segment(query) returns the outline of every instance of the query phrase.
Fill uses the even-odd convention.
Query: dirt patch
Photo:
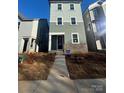
[[[102,78],[106,78],[106,56],[105,54],[97,53],[86,53],[84,54],[73,54],[69,56],[66,56],[66,62],[69,73],[71,79],[93,79]]]
[[[46,80],[50,71],[50,69],[52,66],[54,62],[55,56],[55,54],[42,53],[39,53],[35,54],[20,54],[25,56],[25,60],[21,63],[19,63],[18,68],[18,74],[19,80]]]

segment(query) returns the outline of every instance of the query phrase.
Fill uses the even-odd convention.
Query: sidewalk
[[[67,76],[69,75],[66,65],[65,60],[65,56],[63,55],[57,55],[55,59],[54,65],[53,66],[51,70],[47,80],[28,81],[19,81],[19,93],[105,93],[105,79],[86,79],[72,80]]]

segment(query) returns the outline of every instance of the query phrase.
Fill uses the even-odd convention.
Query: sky
[[[18,0],[18,12],[20,12],[24,17],[29,19],[38,18],[45,18],[49,20],[49,5],[48,0]],[[83,1],[81,7],[82,7],[82,11],[84,11],[88,6],[94,2],[98,1],[96,0],[81,0]]]

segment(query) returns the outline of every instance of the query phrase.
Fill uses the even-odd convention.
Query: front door
[[[57,50],[57,35],[52,35],[52,45],[51,49],[53,50]]]
[[[63,35],[59,35],[61,36],[58,36],[58,48],[59,50],[63,49],[63,38],[64,40]]]
[[[64,35],[52,35],[52,44],[51,49],[54,50],[62,50],[63,49],[64,39]]]

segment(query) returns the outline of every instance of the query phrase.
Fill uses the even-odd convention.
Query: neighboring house
[[[19,29],[21,22],[25,19],[23,15],[20,13],[18,15],[18,29]]]
[[[18,22],[20,22],[24,20],[26,18],[20,13],[18,13]]]
[[[82,53],[88,52],[86,39],[85,32],[84,24],[82,16],[81,6],[82,0],[49,0],[50,4],[50,21],[49,44],[49,50],[50,52],[55,51],[63,51],[65,52],[69,50],[71,53],[76,52],[84,52]]]
[[[31,20],[27,19],[23,19],[25,20],[22,20],[19,28],[18,37],[19,35],[18,40],[19,38],[18,43],[18,51],[19,53],[28,52],[38,52],[47,51],[48,49],[48,34],[49,30],[48,23],[46,19],[35,19]],[[41,40],[44,39],[44,41]],[[46,48],[43,48],[44,47]]]
[[[85,27],[86,35],[87,39],[88,49],[90,51],[105,50],[106,48],[106,15],[105,17],[106,12],[105,14],[106,8],[105,10],[106,6],[105,8],[106,4],[104,0],[104,2],[100,0],[90,5],[83,14],[83,16]]]

